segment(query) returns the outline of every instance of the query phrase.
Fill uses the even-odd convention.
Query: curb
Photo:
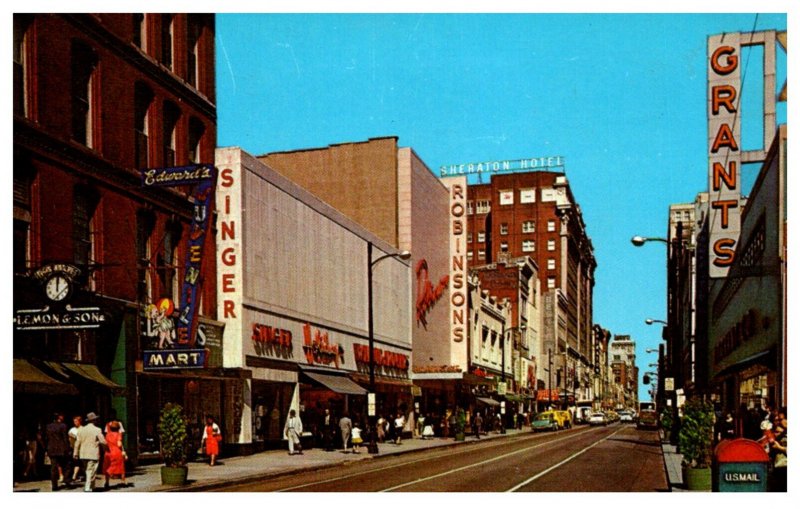
[[[286,476],[318,470],[357,462],[352,460],[347,459],[333,463],[323,466],[311,466],[299,467],[279,472],[255,474],[222,480],[208,481],[198,481],[189,485],[170,487],[160,487],[148,491],[152,492],[188,492],[205,491],[211,488],[220,488],[253,481],[271,479],[275,479]],[[379,458],[398,456],[415,452],[426,451],[434,449],[445,449],[481,443],[479,440],[467,442],[453,442],[448,444],[402,451],[397,451],[376,455],[369,455],[357,461],[372,461]],[[531,431],[522,431],[524,432],[504,435],[500,434],[490,439],[503,439],[525,434],[534,433]]]

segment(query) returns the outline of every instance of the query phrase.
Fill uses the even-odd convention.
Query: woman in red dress
[[[210,466],[214,466],[216,457],[219,453],[219,442],[221,439],[221,433],[219,427],[214,421],[212,417],[208,416],[206,419],[206,424],[202,438],[204,442],[205,452],[208,457],[209,455]]]
[[[106,439],[108,446],[108,451],[105,453],[103,461],[103,473],[105,477],[105,488],[109,488],[109,481],[112,477],[121,479],[123,486],[127,486],[125,474],[125,460],[127,457],[123,447],[122,436],[119,422],[113,421],[109,426],[109,430],[106,435]]]

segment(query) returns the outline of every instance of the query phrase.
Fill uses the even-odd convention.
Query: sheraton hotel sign
[[[524,171],[564,167],[565,161],[564,156],[549,156],[545,157],[530,158],[515,160],[505,160],[470,163],[447,165],[440,167],[440,176],[443,177],[491,172],[514,171]]]

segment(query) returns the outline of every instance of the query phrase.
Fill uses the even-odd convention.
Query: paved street
[[[400,456],[376,458],[371,461],[361,461],[269,479],[241,483],[218,488],[219,491],[233,491],[370,492],[374,491],[410,492],[605,491],[634,491],[643,492],[668,491],[661,448],[656,433],[636,430],[633,426],[617,425],[595,428],[583,427],[554,433],[520,434],[501,440],[475,441],[464,447],[426,449]]]

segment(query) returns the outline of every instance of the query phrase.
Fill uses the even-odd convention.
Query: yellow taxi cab
[[[560,428],[563,429],[572,428],[572,416],[569,411],[559,410],[554,411]]]

